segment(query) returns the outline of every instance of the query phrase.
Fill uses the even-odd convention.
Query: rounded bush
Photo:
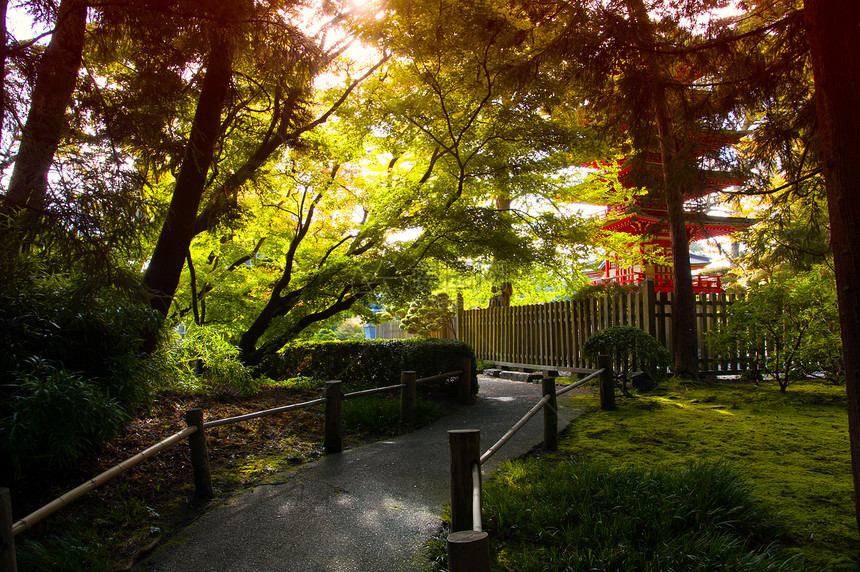
[[[626,383],[633,372],[640,370],[644,372],[656,383],[666,378],[668,368],[671,364],[671,354],[654,337],[639,329],[631,326],[617,326],[604,329],[592,335],[585,341],[584,352],[587,358],[596,359],[598,355],[610,355],[613,361],[613,367],[622,381]]]

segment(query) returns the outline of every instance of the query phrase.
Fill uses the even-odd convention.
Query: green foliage
[[[833,385],[808,381],[795,384],[792,392],[782,393],[775,384],[756,386],[736,383],[694,384],[673,378],[653,391],[632,399],[620,396],[615,412],[599,411],[599,396],[574,396],[574,405],[590,408],[590,412],[574,421],[567,439],[560,441],[558,456],[611,465],[682,470],[693,459],[711,463],[725,462],[755,486],[756,495],[781,512],[788,527],[786,538],[793,541],[787,552],[803,555],[809,562],[809,570],[849,570],[854,568],[860,547],[853,504],[847,501],[853,492],[845,389]]]
[[[593,298],[611,297],[620,294],[624,294],[638,291],[640,287],[637,285],[622,285],[614,282],[610,283],[604,283],[590,284],[580,287],[570,299],[577,300]]]
[[[444,331],[453,324],[454,311],[452,302],[447,294],[441,293],[431,295],[412,302],[403,314],[400,324],[401,329],[413,334],[428,336],[435,331]]]
[[[375,435],[387,435],[391,436],[400,434],[412,427],[420,426],[433,419],[438,418],[445,414],[445,409],[441,402],[427,399],[417,399],[415,411],[415,421],[405,425],[400,418],[400,401],[396,398],[388,398],[377,396],[369,396],[360,398],[346,400],[343,405],[343,418],[344,428],[347,433],[367,433]]]
[[[149,399],[151,365],[138,353],[142,331],[158,328],[158,322],[143,301],[125,288],[104,283],[97,277],[58,274],[41,278],[33,260],[16,269],[16,275],[0,289],[0,425],[3,429],[2,448],[10,463],[4,464],[3,477],[26,472],[37,467],[68,468],[80,454],[94,451],[120,428],[122,420],[137,406]],[[4,259],[2,269],[7,269],[8,259]]]
[[[483,491],[485,528],[494,540],[490,546],[497,569],[523,571],[564,570],[711,570],[715,569],[748,570],[799,570],[799,561],[777,557],[777,545],[782,527],[778,519],[753,496],[750,485],[724,464],[692,464],[681,470],[615,468],[599,464],[567,462],[552,464],[537,460],[506,462],[495,477],[487,481]]]
[[[34,361],[29,371],[18,370],[7,387],[0,422],[0,455],[7,460],[0,475],[0,480],[17,477],[29,470],[38,468],[63,470],[71,467],[80,456],[94,452],[120,429],[127,416],[119,401],[106,395],[99,385],[65,369],[53,366],[49,361]]]
[[[244,395],[250,395],[257,391],[260,383],[252,374],[251,370],[244,365],[239,358],[239,349],[228,342],[225,335],[216,327],[195,326],[190,328],[184,335],[173,333],[169,341],[158,353],[157,358],[163,373],[162,378],[167,387],[183,391],[234,392]]]
[[[820,266],[806,272],[776,275],[772,281],[750,285],[744,298],[729,306],[727,321],[707,334],[706,341],[717,353],[731,354],[738,350],[752,356],[751,371],[754,376],[766,375],[772,377],[783,392],[792,382],[822,371],[831,381],[839,382],[843,377],[841,343],[835,281],[832,272],[826,267]]]
[[[346,385],[345,392],[400,383],[401,372],[407,370],[416,371],[419,378],[460,369],[460,358],[467,357],[472,358],[472,392],[476,394],[478,389],[473,349],[466,344],[452,340],[429,339],[351,342],[298,343],[290,345],[279,355],[269,359],[260,366],[259,371],[275,380],[304,376],[320,380],[342,380]],[[446,384],[454,391],[454,384]]]
[[[145,329],[157,327],[158,322],[142,300],[120,289],[100,284],[90,277],[56,275],[45,279],[34,275],[30,284],[20,284],[0,291],[0,370],[0,379],[5,383],[19,371],[29,371],[32,360],[46,361],[70,371],[78,373],[102,387],[104,393],[130,407],[146,396],[148,388],[134,375],[141,362],[137,359],[141,335]]]
[[[361,326],[349,320],[345,320],[331,327],[324,327],[320,329],[311,337],[311,341],[333,341],[337,340],[344,341],[355,341],[365,339],[364,330]]]
[[[586,340],[584,346],[584,353],[590,359],[596,359],[598,355],[607,355],[611,357],[618,377],[625,383],[633,372],[638,369],[648,374],[654,382],[659,382],[666,377],[668,367],[671,365],[671,355],[656,339],[640,329],[629,326],[615,326],[598,331]]]

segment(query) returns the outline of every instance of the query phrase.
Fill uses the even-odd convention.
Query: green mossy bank
[[[860,548],[853,509],[845,391],[843,387],[813,382],[795,384],[783,395],[776,385],[718,384],[708,385],[673,381],[634,398],[619,397],[617,411],[599,411],[597,396],[576,396],[573,400],[592,409],[575,421],[554,457],[596,462],[622,468],[683,469],[693,462],[726,464],[750,483],[756,496],[781,514],[787,528],[787,553],[803,555],[812,570],[847,570],[854,566]]]

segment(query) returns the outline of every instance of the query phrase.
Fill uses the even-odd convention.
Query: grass
[[[667,469],[617,468],[591,463],[564,462],[553,464],[532,459],[524,462],[508,463],[485,489],[486,529],[494,540],[495,566],[505,570],[716,570],[799,570],[796,562],[777,556],[773,541],[780,535],[780,524],[773,514],[762,508],[743,481],[724,465],[693,464],[681,471]]]
[[[788,532],[795,545],[789,552],[802,553],[814,569],[845,570],[853,566],[860,550],[854,514],[845,393],[844,388],[817,382],[797,383],[783,395],[775,385],[752,386],[744,384],[694,385],[674,382],[633,399],[619,399],[617,412],[595,411],[577,420],[569,436],[560,447],[560,454],[582,459],[614,463],[620,466],[681,468],[692,460],[727,463],[752,483],[758,496],[766,503],[779,509],[789,526]],[[582,404],[595,398],[577,397]]]
[[[600,411],[598,395],[578,395],[571,400],[590,409],[588,413],[577,419],[561,441],[558,453],[544,453],[541,460],[512,463],[486,482],[484,519],[489,525],[496,569],[511,570],[664,570],[723,569],[746,570],[852,570],[860,548],[854,515],[844,388],[813,382],[795,384],[783,395],[775,385],[698,384],[673,381],[633,398],[618,397],[616,411]],[[693,510],[683,503],[713,494],[712,505]]]
[[[448,414],[452,409],[452,404],[420,398],[416,399],[415,418],[410,422],[400,421],[400,399],[388,398],[376,396],[368,396],[344,401],[342,413],[344,429],[347,434],[367,434],[373,436],[390,436],[407,432],[423,425],[432,420]]]

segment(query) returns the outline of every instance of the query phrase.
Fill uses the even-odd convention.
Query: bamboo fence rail
[[[415,411],[416,385],[459,376],[458,399],[467,404],[471,402],[471,379],[472,363],[471,358],[462,358],[460,369],[417,379],[414,371],[403,371],[400,376],[403,383],[344,394],[341,389],[342,381],[326,381],[325,397],[224,419],[203,422],[203,410],[198,408],[186,411],[187,427],[112,467],[40,508],[16,522],[12,520],[10,492],[7,488],[0,488],[0,572],[14,572],[17,568],[14,546],[14,537],[91,491],[125,472],[134,466],[168,448],[187,439],[190,447],[192,465],[196,496],[209,499],[214,498],[206,439],[206,429],[213,428],[318,405],[325,405],[325,449],[327,454],[341,452],[343,435],[342,427],[341,406],[343,400],[376,394],[401,390],[401,417],[408,419]]]
[[[451,533],[447,538],[449,570],[453,572],[490,572],[488,533],[482,530],[482,466],[500,449],[530,420],[542,409],[544,416],[544,446],[546,450],[557,450],[558,420],[556,406],[557,397],[598,377],[602,409],[611,410],[615,408],[614,396],[615,386],[611,360],[608,356],[599,356],[597,361],[600,368],[577,382],[558,391],[552,378],[544,378],[541,399],[495,443],[484,453],[480,454],[480,429],[449,430]]]

